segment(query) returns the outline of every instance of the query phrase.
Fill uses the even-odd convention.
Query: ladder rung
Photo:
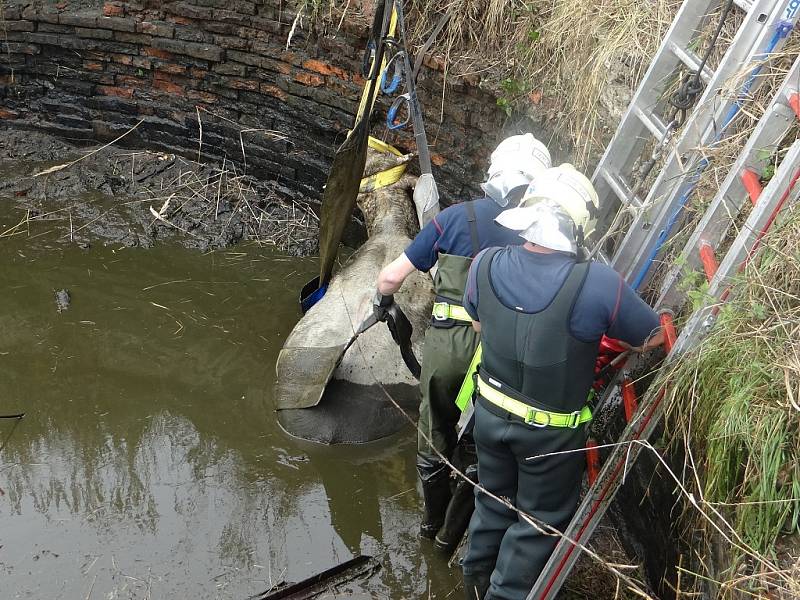
[[[751,169],[745,169],[740,176],[744,187],[748,193],[752,204],[755,205],[763,190],[758,173]]]
[[[601,171],[601,175],[612,190],[618,197],[622,203],[631,205],[637,208],[642,207],[642,202],[631,194],[629,186],[621,181],[606,169],[604,167]]]
[[[587,471],[588,481],[590,485],[593,485],[599,475],[600,467],[600,462],[599,451],[597,446],[597,442],[593,439],[589,438],[586,445]]]
[[[638,408],[638,403],[634,386],[632,379],[628,376],[624,376],[622,384],[622,391],[623,405],[626,422],[630,423]]]
[[[675,43],[671,41],[669,45],[671,52],[692,71],[697,72],[700,66],[701,61],[695,54],[685,50]],[[705,65],[700,75],[700,77],[706,85],[712,80],[713,72]]]
[[[649,114],[637,106],[633,106],[634,113],[639,119],[659,142],[662,141],[666,133],[666,125],[655,115],[649,112]]]
[[[707,240],[701,240],[699,250],[700,259],[702,264],[708,281],[710,282],[718,269],[719,265],[715,255],[713,246]]]
[[[800,93],[795,92],[789,96],[788,103],[794,112],[798,119],[800,119]]]
[[[671,352],[677,338],[676,332],[673,321],[673,315],[671,311],[664,311],[660,313],[660,320],[664,335],[664,346],[667,353]]]

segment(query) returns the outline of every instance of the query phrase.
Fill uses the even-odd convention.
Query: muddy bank
[[[19,217],[18,223],[0,234],[11,235],[27,231],[34,220],[44,222],[65,241],[84,247],[96,242],[148,248],[158,243],[168,242],[202,250],[225,248],[242,241],[253,241],[295,256],[307,256],[317,251],[318,220],[311,204],[297,194],[274,182],[262,181],[242,173],[232,162],[224,161],[220,164],[201,163],[173,154],[115,147],[76,145],[41,132],[0,128],[0,201],[11,205]]]

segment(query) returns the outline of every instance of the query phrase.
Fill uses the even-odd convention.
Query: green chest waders
[[[445,516],[451,496],[449,469],[436,452],[450,460],[456,445],[456,428],[459,412],[453,403],[478,342],[478,335],[471,326],[471,320],[462,307],[462,301],[472,258],[441,253],[438,257],[438,267],[434,281],[436,297],[430,326],[426,332],[420,384],[421,397],[418,436],[417,468],[422,482],[425,505],[425,514],[421,527],[422,536],[433,538],[445,522]],[[467,203],[467,210],[474,254],[480,250],[472,203]]]

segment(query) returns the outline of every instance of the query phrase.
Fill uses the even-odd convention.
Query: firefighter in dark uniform
[[[588,179],[567,164],[549,170],[534,180],[518,208],[504,211],[496,221],[521,235],[525,245],[489,249],[478,255],[471,265],[463,305],[481,334],[483,354],[478,373],[474,431],[480,484],[493,494],[509,500],[518,510],[563,531],[577,508],[585,462],[585,424],[592,418],[587,402],[600,340],[604,333],[640,350],[661,344],[658,315],[644,303],[614,270],[600,263],[578,261],[583,237],[597,204],[597,195]],[[512,510],[478,490],[469,529],[469,542],[463,563],[465,594],[467,599],[524,600],[559,539],[542,533]]]
[[[507,205],[515,206],[536,174],[550,167],[550,156],[546,147],[529,133],[506,138],[492,154],[488,181],[482,186],[487,195],[483,198],[453,205],[440,213],[422,229],[402,255],[385,267],[379,274],[374,312],[378,315],[393,301],[392,296],[415,269],[427,273],[438,262],[434,278],[436,296],[431,325],[426,332],[420,382],[421,398],[419,424],[417,467],[422,486],[425,509],[420,532],[423,537],[434,539],[439,550],[450,551],[460,538],[469,518],[469,511],[459,519],[463,522],[459,532],[456,502],[448,512],[452,493],[449,469],[436,452],[450,459],[456,444],[456,424],[460,415],[454,401],[478,342],[478,337],[461,303],[471,260],[478,252],[489,247],[523,243],[517,234],[495,222],[495,218]],[[469,496],[462,504],[461,513],[472,508]]]

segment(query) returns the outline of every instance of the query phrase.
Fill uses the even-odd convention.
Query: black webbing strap
[[[474,205],[474,201],[468,201],[465,208],[467,212],[467,219],[469,228],[472,250],[472,257],[474,258],[480,251],[480,246],[477,225],[477,220]]]
[[[400,349],[402,359],[413,376],[419,381],[421,370],[421,366],[414,353],[411,342],[413,327],[407,317],[396,303],[392,303],[387,310],[387,318],[386,323],[394,340],[398,345]]]

